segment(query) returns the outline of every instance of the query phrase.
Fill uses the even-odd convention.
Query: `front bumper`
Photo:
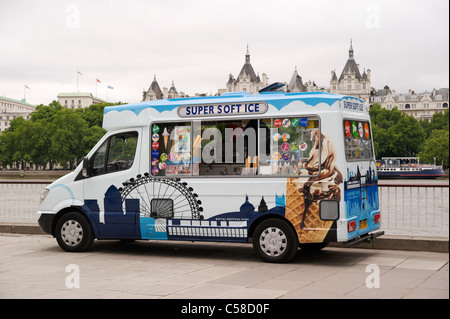
[[[39,212],[37,213],[38,217],[38,223],[42,231],[53,236],[53,222],[55,215],[54,213]]]

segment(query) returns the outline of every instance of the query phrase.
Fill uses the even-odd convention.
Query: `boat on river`
[[[445,176],[442,166],[436,165],[436,163],[432,164],[420,164],[419,157],[386,157],[382,158],[381,162],[377,163],[377,170],[378,178],[435,178]]]

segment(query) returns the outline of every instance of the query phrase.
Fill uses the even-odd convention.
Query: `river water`
[[[414,180],[384,179],[379,181],[379,193],[381,216],[381,228],[388,235],[439,237],[449,237],[449,179],[431,180],[418,179]],[[0,184],[0,223],[36,223],[36,212],[40,203],[40,193],[46,184]],[[443,187],[424,187],[436,184]],[[392,187],[401,183],[402,187]]]

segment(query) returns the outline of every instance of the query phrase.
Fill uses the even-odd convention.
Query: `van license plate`
[[[367,219],[363,220],[360,220],[359,225],[359,229],[363,229],[368,227],[367,220]]]

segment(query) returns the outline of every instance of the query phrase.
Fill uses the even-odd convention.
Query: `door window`
[[[125,170],[129,169],[134,163],[138,137],[138,132],[127,132],[114,135],[106,140],[95,153],[91,161],[92,165],[91,175],[93,176]]]

